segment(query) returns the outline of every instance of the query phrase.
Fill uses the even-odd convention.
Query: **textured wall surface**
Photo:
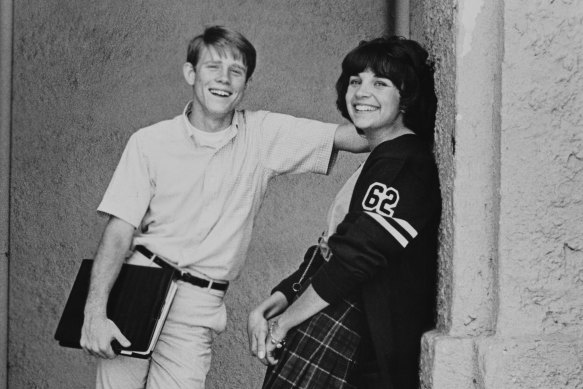
[[[453,292],[450,334],[456,336],[472,336],[492,333],[495,321],[497,248],[498,244],[499,194],[499,166],[500,130],[499,109],[501,102],[499,65],[502,59],[502,46],[499,40],[500,33],[499,2],[479,1],[468,1],[458,3],[458,33],[455,46],[457,59],[456,74],[456,136],[454,198],[454,215]]]
[[[583,245],[583,100],[581,93],[583,86],[583,44],[580,38],[583,33],[583,8],[578,1],[524,1],[506,2],[504,13],[504,60],[502,64],[501,164],[499,274],[499,307],[496,338],[480,344],[480,367],[487,388],[579,388],[583,387]]]
[[[583,144],[582,57],[583,7],[576,1],[466,1],[448,4],[436,3],[415,6],[420,15],[413,14],[413,31],[428,41],[437,58],[447,52],[451,67],[437,77],[438,85],[444,74],[453,74],[455,99],[441,100],[440,112],[455,112],[454,148],[439,147],[441,169],[446,169],[446,194],[442,236],[442,303],[440,319],[444,325],[423,338],[422,377],[423,387],[436,389],[465,388],[495,389],[504,388],[583,388],[582,336],[583,316]],[[445,20],[453,21],[451,30],[433,31]],[[453,151],[453,163],[448,165],[449,156],[442,151]],[[452,19],[444,18],[445,10],[451,10]],[[441,116],[440,127],[446,122]]]
[[[0,101],[0,389],[5,389],[7,384],[8,348],[8,316],[9,276],[8,272],[9,254],[9,217],[10,211],[9,206],[10,184],[10,144],[12,80],[11,68],[12,62],[12,15],[12,5],[10,1],[2,1],[0,5],[0,54]]]
[[[454,228],[453,224],[454,212],[453,205],[455,170],[455,121],[456,83],[454,37],[454,12],[452,0],[442,0],[430,2],[419,0],[410,0],[411,24],[411,38],[419,42],[429,51],[431,58],[435,65],[435,88],[438,101],[438,108],[436,118],[435,153],[438,162],[443,206],[440,236],[440,272],[438,326],[443,330],[451,326],[452,274],[453,242]]]
[[[505,61],[503,67],[503,91],[505,102],[502,112],[502,166],[500,248],[501,304],[497,328],[502,335],[546,334],[567,331],[579,335],[583,329],[583,96],[583,40],[583,8],[579,2],[565,0],[556,2],[536,1],[508,2],[505,12]]]
[[[111,1],[15,0],[14,29],[14,72],[12,173],[9,372],[10,388],[91,388],[94,374],[93,361],[78,350],[62,349],[51,339],[81,258],[93,256],[104,222],[94,211],[109,180],[126,140],[135,129],[180,113],[190,94],[181,74],[187,40],[206,24],[223,23],[244,32],[259,50],[258,66],[242,106],[253,108],[263,108],[332,121],[342,120],[334,107],[334,84],[343,55],[363,38],[381,34],[385,28],[385,0],[344,1],[237,1],[231,0],[162,2],[150,1]],[[230,318],[227,332],[218,338],[208,388],[257,388],[263,376],[263,366],[249,357],[245,330],[247,310],[262,299],[278,279],[297,264],[304,250],[324,228],[326,208],[336,190],[364,157],[342,156],[332,177],[308,176],[278,178],[272,185],[259,216],[246,271],[228,292],[227,301]]]
[[[435,153],[438,164],[442,197],[442,219],[440,227],[439,277],[438,298],[439,303],[437,315],[438,330],[426,335],[422,341],[421,372],[421,382],[423,388],[431,388],[434,383],[435,370],[443,371],[440,366],[458,366],[456,373],[450,372],[452,376],[457,376],[461,368],[472,365],[467,363],[450,364],[451,358],[443,358],[442,336],[439,335],[448,331],[452,324],[453,279],[454,225],[454,209],[455,153],[456,141],[455,126],[456,104],[456,84],[455,31],[455,14],[452,0],[441,0],[429,2],[420,0],[410,0],[411,18],[410,22],[411,38],[418,41],[428,50],[435,65],[435,88],[438,101],[438,108],[436,118]],[[457,355],[467,355],[460,350],[457,344],[445,347],[454,348]],[[446,374],[442,373],[438,379]],[[452,382],[446,378],[445,382]]]
[[[479,367],[479,386],[475,387],[482,389],[497,389],[501,388],[516,389],[578,389],[583,387],[583,364],[580,359],[583,352],[583,338],[556,333],[551,335],[543,336],[512,337],[508,338],[492,337],[484,340],[479,347],[477,360]]]
[[[457,378],[467,376],[473,367],[471,355],[472,344],[461,340],[452,340],[449,336],[443,335],[450,331],[454,319],[453,315],[454,287],[454,258],[455,246],[454,237],[456,233],[454,199],[455,199],[456,161],[455,154],[458,141],[456,131],[456,102],[457,84],[455,38],[457,20],[453,0],[432,1],[410,0],[411,18],[411,37],[420,42],[427,48],[435,65],[435,87],[438,100],[438,109],[436,119],[435,153],[439,168],[443,210],[440,231],[438,315],[438,329],[425,335],[422,342],[421,371],[421,384],[423,388],[442,387],[455,383],[460,388],[465,387],[467,380]]]
[[[500,106],[499,77],[496,64],[500,62],[501,48],[497,38],[498,23],[496,2],[461,2],[455,7],[452,1],[437,2],[416,2],[412,12],[414,37],[426,43],[436,61],[436,88],[439,100],[436,153],[440,167],[444,209],[442,223],[440,328],[457,336],[476,334],[491,331],[493,324],[493,288],[496,257],[497,218],[499,139],[496,107]]]

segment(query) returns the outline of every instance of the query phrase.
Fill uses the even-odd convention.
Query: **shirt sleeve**
[[[261,163],[275,175],[290,173],[300,173],[309,172],[327,174],[336,154],[333,147],[335,133],[338,125],[276,113],[268,112],[263,117],[260,124],[260,136],[261,141],[260,154]]]
[[[433,182],[422,174],[418,174],[418,169],[410,169],[406,160],[392,159],[380,159],[368,168],[357,184],[352,201],[356,203],[339,226],[336,233],[328,241],[333,254],[329,260],[312,279],[312,284],[317,293],[325,300],[330,303],[347,296],[357,287],[367,280],[372,278],[382,269],[387,267],[389,261],[399,261],[404,250],[422,233],[425,226],[435,215],[438,206],[431,186]]]
[[[137,135],[135,134],[130,137],[108,187],[98,208],[98,212],[115,216],[129,223],[138,228],[148,208],[152,194],[152,190],[149,171],[146,160]]]

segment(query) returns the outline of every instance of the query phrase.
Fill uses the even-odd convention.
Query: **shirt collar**
[[[192,106],[193,102],[191,100],[184,108],[182,116],[184,121],[187,134],[190,138],[194,140],[194,133],[193,128],[195,127],[191,123],[188,117],[192,110]],[[240,117],[240,112],[236,110],[233,117],[230,127],[230,135],[226,139],[227,143],[229,141],[237,135],[239,129]]]
[[[192,111],[192,102],[190,100],[182,112],[182,116],[184,123],[184,127],[189,138],[196,142],[194,135],[194,127],[188,118],[188,116]],[[235,111],[233,118],[229,127],[229,135],[225,138],[225,142],[221,146],[221,147],[228,143],[232,139],[236,136],[239,131],[239,123],[241,123],[241,117],[240,119],[241,112]]]

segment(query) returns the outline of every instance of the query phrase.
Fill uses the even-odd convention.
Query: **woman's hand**
[[[280,292],[276,292],[265,300],[249,313],[247,328],[250,351],[252,355],[257,357],[264,365],[268,365],[268,362],[266,358],[266,340],[268,336],[268,319],[284,311],[287,307],[288,303],[284,295]]]
[[[271,365],[275,365],[278,361],[278,355],[282,348],[285,344],[287,334],[289,330],[280,326],[279,321],[279,316],[270,321],[267,334],[267,337],[265,341],[266,345],[266,356],[267,362]]]
[[[277,349],[283,347],[283,343],[289,330],[295,327],[327,307],[330,304],[321,298],[310,284],[307,289],[288,307],[278,317],[273,319],[269,325],[268,338],[266,341],[266,359],[269,364],[274,364],[278,362],[277,357]]]

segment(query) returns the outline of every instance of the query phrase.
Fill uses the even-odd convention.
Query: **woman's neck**
[[[414,132],[408,128],[403,125],[394,127],[379,129],[379,130],[367,133],[365,131],[365,135],[368,141],[370,150],[372,151],[375,148],[380,144],[406,134],[414,134]]]

